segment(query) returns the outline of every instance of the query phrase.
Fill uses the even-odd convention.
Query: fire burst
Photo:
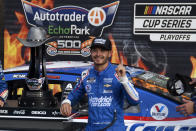
[[[22,49],[23,45],[15,38],[18,37],[24,39],[27,37],[28,30],[29,30],[27,26],[26,19],[25,21],[25,16],[21,13],[15,11],[15,14],[17,18],[18,22],[17,24],[21,25],[21,28],[18,34],[10,34],[8,30],[6,28],[4,31],[4,69],[12,68],[18,66],[25,64],[26,61],[29,61],[30,57],[30,52],[29,48],[26,48],[24,52],[24,56],[22,58]],[[45,0],[44,2],[41,0],[32,0],[31,3],[38,5],[44,8],[53,8],[54,6],[54,0]]]

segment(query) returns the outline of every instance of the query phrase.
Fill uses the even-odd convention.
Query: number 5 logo
[[[96,7],[94,8],[93,8],[89,11],[88,16],[88,20],[90,24],[94,26],[98,26],[102,25],[105,21],[106,20],[106,16],[105,11],[101,8]]]

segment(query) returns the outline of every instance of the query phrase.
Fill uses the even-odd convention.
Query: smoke
[[[124,44],[123,51],[124,55],[127,57],[128,65],[133,66],[137,66],[138,64],[138,60],[141,59],[145,66],[151,71],[159,73],[160,72],[166,71],[167,65],[167,55],[165,51],[159,47],[160,48],[152,48],[149,43],[149,42],[142,40],[135,40],[132,39],[128,40],[124,40],[123,43]]]

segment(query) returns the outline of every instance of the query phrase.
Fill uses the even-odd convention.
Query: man
[[[3,107],[6,101],[8,94],[7,83],[5,81],[4,75],[1,62],[0,60],[0,107]]]
[[[176,111],[179,112],[184,115],[187,116],[191,114],[196,113],[196,95],[195,92],[191,100],[189,100],[183,99],[184,104],[180,105],[176,107]],[[191,85],[196,83],[196,78],[193,78],[191,82],[189,84]]]
[[[128,81],[126,71],[121,58],[121,63],[117,66],[110,63],[109,60],[112,54],[111,49],[112,49],[110,40],[101,38],[95,38],[92,43],[91,48],[91,57],[94,63],[94,67],[90,69],[83,72],[80,80],[74,89],[70,93],[67,98],[68,99],[63,100],[60,110],[63,115],[67,116],[71,115],[72,107],[82,96],[86,93],[88,97],[88,123],[86,127],[86,131],[100,131],[104,130],[111,131],[125,131],[124,121],[123,108],[123,101],[125,96],[130,104],[135,105],[139,103],[139,99],[138,92],[134,89],[134,85]]]

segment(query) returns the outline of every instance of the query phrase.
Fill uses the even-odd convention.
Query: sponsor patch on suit
[[[91,77],[87,79],[87,82],[90,83],[95,83],[96,81],[97,80],[93,77]]]

